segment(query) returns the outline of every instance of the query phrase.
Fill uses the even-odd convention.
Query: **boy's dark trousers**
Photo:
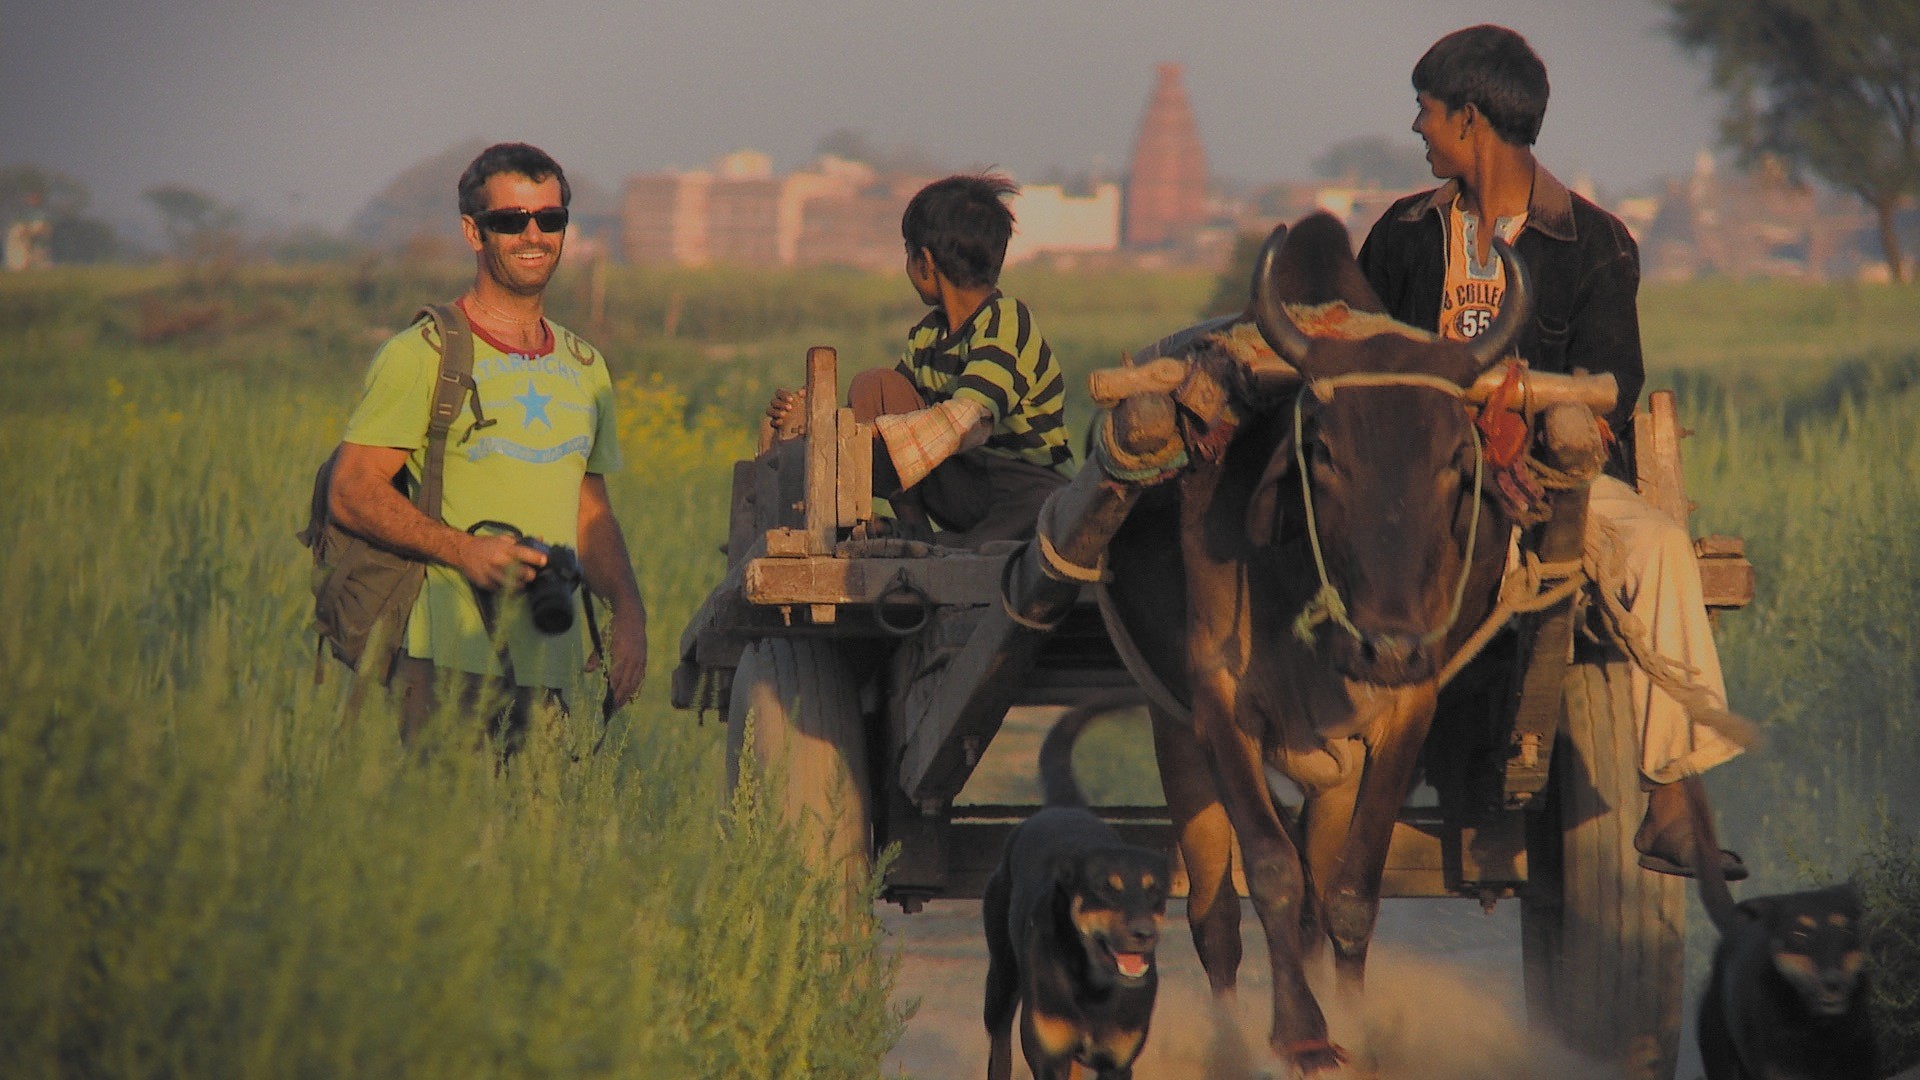
[[[901,521],[912,525],[921,510],[945,531],[933,535],[934,542],[947,547],[976,548],[988,542],[1025,539],[1033,536],[1042,503],[1068,480],[1054,469],[1005,457],[977,447],[943,461],[909,491],[903,491],[883,442],[874,440],[874,494],[890,501]],[[896,369],[870,369],[852,378],[847,402],[858,422],[871,424],[878,415],[913,412],[928,407],[915,386]]]

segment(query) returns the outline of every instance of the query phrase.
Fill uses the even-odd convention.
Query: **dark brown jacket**
[[[1537,166],[1527,221],[1513,245],[1534,279],[1534,317],[1518,338],[1516,350],[1536,370],[1561,373],[1582,369],[1591,373],[1611,372],[1618,381],[1618,404],[1606,419],[1624,446],[1630,445],[1630,420],[1645,379],[1636,298],[1640,274],[1637,245],[1620,220],[1567,188],[1544,169]],[[1450,181],[1441,187],[1398,200],[1374,225],[1359,253],[1360,265],[1390,314],[1403,322],[1437,332],[1445,273],[1443,218],[1458,192],[1458,182]]]

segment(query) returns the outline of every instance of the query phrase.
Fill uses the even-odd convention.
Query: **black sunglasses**
[[[570,215],[566,207],[553,207],[532,211],[518,208],[486,210],[470,215],[477,225],[489,232],[504,235],[518,235],[525,231],[530,221],[537,223],[542,232],[551,234],[561,232],[568,226]]]

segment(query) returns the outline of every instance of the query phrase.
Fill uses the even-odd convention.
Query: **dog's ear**
[[[1736,905],[1736,909],[1762,925],[1771,929],[1780,910],[1779,896],[1760,896],[1741,901]]]
[[[1080,888],[1084,876],[1081,860],[1071,854],[1062,854],[1055,857],[1050,868],[1050,877],[1055,887],[1064,894],[1071,894]]]

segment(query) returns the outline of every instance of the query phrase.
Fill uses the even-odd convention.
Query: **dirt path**
[[[1519,905],[1505,902],[1490,916],[1468,901],[1409,900],[1385,903],[1369,969],[1369,997],[1362,1016],[1333,1015],[1336,1037],[1350,1049],[1369,1044],[1380,1059],[1383,1080],[1481,1080],[1497,1076],[1534,1076],[1570,1080],[1610,1075],[1564,1051],[1528,1036],[1519,973]],[[934,902],[912,917],[889,908],[883,919],[903,949],[897,999],[921,1002],[905,1036],[887,1061],[885,1074],[935,1080],[985,1076],[986,1039],[979,1014],[985,965],[977,902]],[[1175,904],[1159,954],[1161,981],[1152,1034],[1136,1070],[1139,1078],[1262,1076],[1253,1051],[1263,1050],[1269,1000],[1264,944],[1249,907],[1245,915],[1238,1047],[1218,1039],[1206,982],[1186,931],[1183,908]],[[1023,1063],[1016,1064],[1015,1076],[1028,1076]]]
[[[1538,1077],[1544,1080],[1597,1080],[1614,1074],[1526,1031],[1517,901],[1503,902],[1489,915],[1467,900],[1397,900],[1384,903],[1369,966],[1368,999],[1357,1017],[1328,1007],[1336,1039],[1351,1050],[1368,1045],[1379,1058],[1381,1080],[1486,1080],[1493,1077]],[[913,916],[885,904],[876,910],[902,950],[896,1000],[920,1002],[903,1038],[885,1063],[884,1075],[929,1080],[975,1080],[985,1075],[987,1044],[980,1013],[986,962],[977,901],[935,901]],[[1264,941],[1250,907],[1244,908],[1240,1002],[1230,1038],[1220,1039],[1207,985],[1187,931],[1183,903],[1171,908],[1159,952],[1160,988],[1151,1035],[1135,1073],[1140,1079],[1284,1076],[1263,1054],[1270,998]],[[962,801],[1015,802],[1036,800],[1032,761],[1048,714],[1012,717],[993,744]],[[1680,1078],[1698,1076],[1689,1045],[1683,1049]],[[1333,999],[1329,978],[1315,985],[1325,1002]],[[1015,1077],[1029,1076],[1016,1048]]]

